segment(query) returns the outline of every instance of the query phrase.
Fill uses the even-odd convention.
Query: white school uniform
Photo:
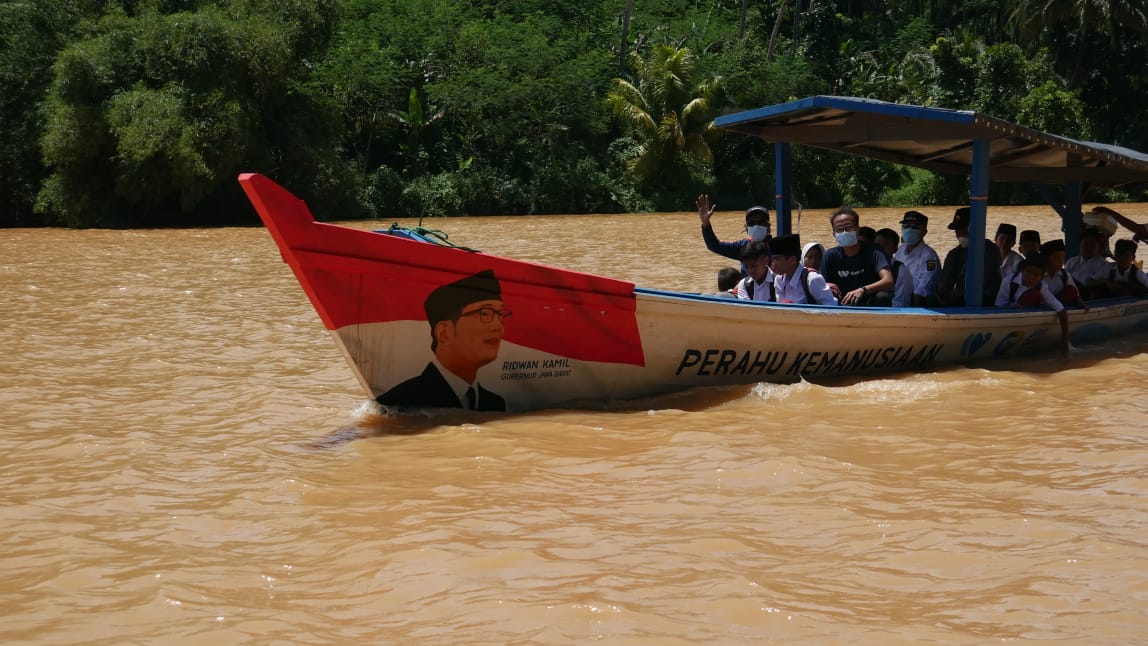
[[[838,305],[837,301],[823,276],[817,272],[803,267],[798,267],[789,279],[780,274],[775,275],[774,282],[778,302],[800,303],[805,305],[808,301],[803,283],[803,273],[808,272],[809,292],[818,305]]]
[[[936,296],[941,274],[942,264],[936,251],[922,240],[913,249],[907,244],[901,244],[894,255],[895,259],[901,261],[912,276],[913,294],[926,299]]]

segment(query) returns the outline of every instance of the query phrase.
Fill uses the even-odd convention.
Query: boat
[[[958,308],[879,308],[758,303],[639,287],[628,281],[536,264],[455,247],[423,231],[400,228],[372,231],[317,221],[303,202],[262,174],[242,174],[239,181],[366,394],[389,410],[452,408],[513,412],[544,408],[597,406],[699,387],[822,379],[844,375],[933,371],[945,365],[985,361],[1007,362],[1059,347],[1060,324],[1049,310],[993,308],[979,302],[980,245],[970,245],[968,303]],[[1148,155],[1118,147],[1078,141],[1036,131],[974,112],[905,105],[851,97],[817,96],[717,118],[715,126],[764,138],[777,147],[777,233],[791,231],[789,187],[790,145],[802,144],[971,177],[971,239],[984,238],[988,181],[1037,182],[1063,219],[1069,249],[1075,249],[1081,221],[1080,199],[1084,182],[1117,185],[1148,180]],[[1115,298],[1091,302],[1089,311],[1069,311],[1071,343],[1091,343],[1148,330],[1148,300]]]

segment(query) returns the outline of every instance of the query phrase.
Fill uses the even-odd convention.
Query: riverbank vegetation
[[[686,210],[699,192],[709,192],[726,209],[773,200],[773,146],[743,135],[724,135],[709,126],[713,116],[816,94],[836,94],[977,111],[1057,134],[1148,151],[1148,0],[1040,0],[906,2],[846,0],[24,0],[0,5],[0,226],[179,226],[253,222],[254,216],[234,179],[239,172],[260,171],[288,187],[325,218]],[[967,181],[798,147],[794,155],[794,198],[808,207],[952,204],[967,200]],[[1039,202],[1027,186],[993,185],[993,203]],[[1090,192],[1093,200],[1145,200],[1146,188]]]

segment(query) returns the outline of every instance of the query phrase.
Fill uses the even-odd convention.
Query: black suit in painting
[[[430,408],[464,408],[463,404],[433,363],[429,363],[420,375],[404,381],[376,398],[379,403],[385,405]],[[477,389],[478,397],[477,410],[505,412],[505,400],[501,397],[478,384]]]

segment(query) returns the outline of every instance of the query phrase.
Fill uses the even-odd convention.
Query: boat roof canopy
[[[1079,181],[1111,186],[1148,181],[1148,154],[1113,145],[1079,141],[1038,131],[976,112],[890,103],[873,99],[830,96],[814,96],[782,104],[721,116],[715,120],[715,126],[756,136],[770,142],[799,144],[917,167],[945,174],[971,175],[975,140],[989,141],[989,175],[992,181],[1058,184]]]

